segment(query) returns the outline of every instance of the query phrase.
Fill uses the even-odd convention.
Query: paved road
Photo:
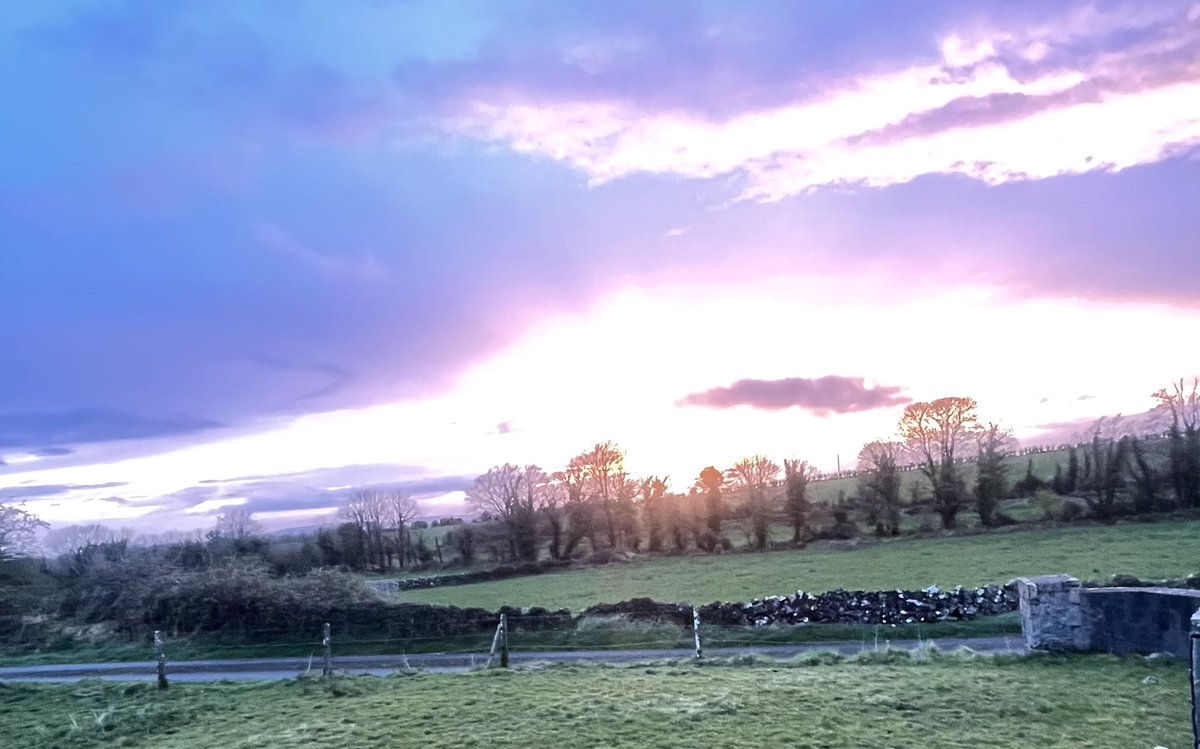
[[[294,678],[305,673],[321,674],[321,659],[297,658],[182,661],[168,663],[168,675],[172,682],[250,681]],[[0,668],[0,681],[45,682],[72,682],[90,678],[133,682],[154,680],[156,665],[152,660],[139,662],[16,666]],[[465,671],[485,664],[486,654],[473,655],[432,653],[406,656],[356,656],[334,657],[337,673],[386,675],[408,668],[437,672]],[[511,664],[593,662],[625,664],[664,659],[690,658],[694,653],[689,649],[643,650],[512,652]],[[704,651],[707,657],[717,657],[744,654],[758,654],[782,660],[804,652],[833,651],[849,655],[876,648],[875,643],[843,642],[713,649]],[[937,640],[936,645],[945,651],[967,646],[978,652],[991,653],[1025,652],[1023,640],[1012,637]],[[912,649],[922,645],[916,641],[890,642],[891,647]]]

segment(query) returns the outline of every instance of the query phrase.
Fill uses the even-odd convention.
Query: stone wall
[[[1078,580],[1066,575],[1019,579],[1017,586],[1023,633],[1028,647],[1032,649],[1100,651],[1120,654],[1165,652],[1182,658],[1191,656],[1190,623],[1192,616],[1200,607],[1200,591],[1174,588],[1132,587],[1082,588]]]
[[[793,596],[774,596],[745,603],[714,603],[697,607],[702,622],[707,625],[732,626],[800,625],[829,623],[882,624],[889,625],[971,620],[979,616],[999,614],[1013,611],[1017,605],[1017,596],[1013,588],[991,585],[977,588],[957,588],[944,592],[935,587],[917,591],[854,591],[836,590],[815,594],[799,591]],[[692,608],[689,604],[663,603],[641,598],[613,604],[602,604],[591,607],[584,612],[584,616],[604,616],[619,615],[633,620],[650,621],[673,621],[685,626],[691,624]]]

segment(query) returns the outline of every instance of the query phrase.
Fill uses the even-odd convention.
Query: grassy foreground
[[[814,657],[785,666],[748,660],[719,666],[557,667],[540,670],[341,679],[332,695],[312,680],[249,684],[177,685],[160,694],[150,686],[87,682],[70,686],[0,685],[0,735],[11,748],[108,747],[377,747],[381,746],[472,747],[582,746],[587,747],[897,747],[1090,747],[1094,749],[1189,745],[1190,731],[1186,667],[1101,656],[960,659],[949,655],[921,661],[881,651],[848,663],[832,657]]]
[[[837,588],[875,590],[1004,582],[1016,576],[1066,572],[1085,579],[1101,579],[1121,572],[1147,578],[1165,578],[1195,573],[1200,555],[1200,520],[1011,531],[959,537],[899,540],[846,551],[824,549],[704,556],[651,558],[633,563],[462,586],[403,592],[399,600],[495,609],[502,605],[581,609],[600,602],[614,602],[640,596],[675,602],[745,601],[755,597],[790,593],[799,589],[816,592]]]

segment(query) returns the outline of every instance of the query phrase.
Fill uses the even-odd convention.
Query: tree
[[[36,542],[36,534],[41,528],[45,528],[48,524],[18,505],[0,502],[0,561],[33,553]]]
[[[780,467],[766,456],[756,455],[738,461],[729,471],[736,485],[745,489],[755,547],[761,551],[766,549],[768,539],[771,510],[767,497],[767,487],[778,478]]]
[[[975,489],[977,511],[983,527],[994,527],[996,519],[996,508],[1007,492],[1007,469],[1004,462],[1015,443],[1011,432],[1000,428],[997,423],[990,423],[977,433],[977,466],[978,472]]]
[[[801,544],[807,525],[807,520],[811,505],[807,497],[807,486],[816,476],[816,469],[805,461],[794,459],[784,459],[785,487],[785,499],[784,510],[792,525],[793,531],[793,544]]]
[[[618,483],[623,484],[625,477],[623,466],[625,455],[611,440],[594,445],[590,450],[575,457],[573,461],[581,471],[588,486],[588,492],[598,503],[605,517],[609,546],[614,548],[618,546],[617,504],[618,498]]]
[[[587,481],[584,468],[578,456],[571,460],[565,470],[561,472],[559,482],[566,494],[564,509],[567,527],[562,554],[562,558],[572,558],[579,544],[585,539],[589,541],[593,552],[597,549],[594,508],[586,492]]]
[[[721,471],[711,465],[702,470],[697,483],[705,495],[705,523],[709,532],[719,539],[721,535],[721,528],[724,512],[722,498],[722,490],[725,478]]]
[[[655,476],[651,476],[641,481],[640,486],[643,514],[647,532],[647,548],[652,552],[662,551],[664,538],[665,522],[665,516],[664,498],[666,491],[666,480]]]
[[[466,567],[472,566],[475,561],[475,530],[466,524],[455,529],[452,533],[454,543],[458,553],[461,564]]]
[[[1150,463],[1148,452],[1143,442],[1136,437],[1131,437],[1129,442],[1132,455],[1131,477],[1133,481],[1134,509],[1140,513],[1152,512],[1157,508],[1160,483],[1160,476]]]
[[[859,479],[859,490],[868,508],[869,520],[875,524],[877,536],[899,536],[901,492],[901,479],[898,463],[903,446],[899,443],[887,441],[874,441],[863,446],[858,457],[858,468],[862,472]]]
[[[553,502],[553,497],[557,489],[549,475],[537,465],[526,465],[521,471],[520,478],[521,498],[518,504],[513,526],[516,537],[517,551],[519,558],[528,561],[536,561],[539,553],[538,512],[543,509],[548,501]]]
[[[564,535],[566,523],[565,505],[570,494],[569,482],[564,472],[556,472],[550,476],[544,491],[539,496],[538,508],[545,520],[550,533],[550,538],[548,550],[551,558],[555,560],[563,559],[564,553]]]
[[[1080,473],[1080,466],[1076,447],[1072,446],[1069,451],[1068,462],[1068,467],[1064,483],[1064,493],[1069,495],[1075,493],[1079,487]]]
[[[944,529],[955,528],[957,516],[966,504],[966,488],[956,464],[970,448],[978,428],[977,405],[973,399],[965,397],[945,397],[929,402],[912,403],[906,407],[899,424],[899,432],[906,446],[913,454],[922,472],[930,482],[933,495],[933,508],[940,515]]]
[[[253,519],[253,514],[245,508],[239,507],[233,507],[222,512],[217,516],[215,532],[218,536],[231,539],[244,539],[259,535],[263,532],[261,525]]]
[[[1111,521],[1117,514],[1119,493],[1125,489],[1125,476],[1130,444],[1129,437],[1120,437],[1120,416],[1109,419],[1102,418],[1094,425],[1090,452],[1091,478],[1086,487],[1088,491],[1085,497],[1096,518],[1105,521]]]
[[[1033,459],[1029,458],[1027,462],[1027,470],[1025,475],[1021,480],[1017,482],[1014,488],[1019,496],[1024,497],[1028,497],[1032,496],[1038,491],[1045,488],[1045,482],[1035,475],[1033,465]]]
[[[1155,392],[1152,397],[1159,402],[1158,408],[1170,412],[1171,422],[1168,433],[1169,454],[1168,465],[1169,478],[1177,503],[1183,508],[1200,508],[1200,378],[1196,378],[1189,390],[1182,379],[1168,389],[1164,388]]]
[[[527,466],[523,468],[510,464],[494,467],[475,479],[466,496],[468,506],[479,512],[487,512],[501,522],[506,532],[510,558],[532,561],[537,557],[537,512],[539,494],[550,482],[548,477],[538,466]]]
[[[408,526],[415,518],[419,511],[419,505],[412,497],[402,492],[394,490],[379,492],[377,500],[381,505],[380,519],[385,535],[385,543],[388,567],[392,567],[392,556],[394,552],[402,568],[404,566],[408,540]]]
[[[350,495],[339,511],[340,515],[359,529],[357,540],[360,546],[359,554],[368,566],[374,565],[382,570],[386,565],[386,551],[384,533],[385,519],[388,513],[385,497],[382,492],[371,490],[360,490]]]
[[[69,571],[74,574],[82,574],[90,568],[108,544],[120,544],[120,548],[109,550],[108,558],[115,561],[124,555],[125,547],[118,535],[106,526],[95,524],[68,526],[51,530],[46,536],[44,544],[49,551],[65,562]]]

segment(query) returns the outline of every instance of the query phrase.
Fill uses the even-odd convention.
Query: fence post
[[[333,676],[332,655],[331,624],[325,623],[323,629],[324,666],[323,671],[323,676],[326,681],[331,681]]]
[[[489,653],[489,657],[486,666],[487,668],[491,668],[493,661],[496,656],[499,648],[502,635],[503,621],[503,620],[497,625]]]
[[[1200,610],[1197,610],[1190,619],[1191,627],[1190,642],[1191,646],[1190,661],[1190,678],[1193,739],[1195,749],[1200,749]]]
[[[700,630],[700,620],[698,611],[694,606],[692,609],[692,625],[695,649],[695,658],[698,660],[702,658],[702,652]]]
[[[165,648],[160,630],[155,630],[153,634],[157,661],[157,689],[164,690],[168,688],[168,682],[166,674],[166,662]]]
[[[509,668],[509,649],[508,638],[507,615],[501,612],[500,619],[500,636],[501,640],[500,661],[500,668]]]

